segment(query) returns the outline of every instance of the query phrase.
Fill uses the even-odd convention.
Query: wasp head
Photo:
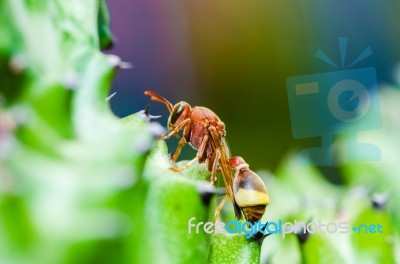
[[[185,120],[190,117],[191,107],[187,102],[182,101],[174,105],[169,117],[168,122],[168,130],[172,130],[178,125]]]

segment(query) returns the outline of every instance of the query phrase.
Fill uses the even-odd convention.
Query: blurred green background
[[[110,1],[111,31],[106,1],[88,0],[0,0],[0,263],[306,263],[400,263],[400,213],[399,209],[400,109],[399,72],[395,69],[399,58],[398,2],[379,3],[375,1],[287,1],[283,3],[260,1],[243,2],[183,1]],[[150,114],[164,116],[155,123],[143,110],[150,101],[143,90],[152,90],[175,102],[186,99],[190,104],[207,106],[216,112],[226,124],[232,155],[242,155],[266,183],[271,202],[261,221],[346,221],[350,226],[382,224],[384,234],[358,234],[352,231],[343,235],[292,234],[283,239],[277,235],[247,240],[241,235],[213,234],[188,234],[188,220],[193,216],[199,221],[212,221],[216,205],[220,199],[208,182],[210,176],[202,164],[195,164],[183,173],[171,173],[168,154],[174,147],[174,142],[156,141],[155,137],[163,133],[168,113],[163,105],[151,102]],[[333,153],[339,165],[330,167],[304,166],[299,150],[306,146],[319,146],[320,138],[297,140],[292,139],[285,79],[292,76],[333,71],[332,67],[313,57],[319,47],[338,63],[340,58],[337,40],[341,36],[349,37],[348,57],[353,59],[368,45],[375,53],[356,67],[375,67],[377,71],[382,128],[359,133],[360,140],[378,145],[383,156],[377,161],[346,162],[346,136],[339,137]],[[223,209],[221,220],[226,222],[235,220],[230,202]],[[195,152],[189,150],[182,159],[194,157]],[[132,63],[133,69],[125,70],[126,61]]]

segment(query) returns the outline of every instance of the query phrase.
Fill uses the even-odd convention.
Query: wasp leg
[[[186,119],[176,127],[172,130],[166,135],[158,137],[160,138],[158,139],[168,139],[172,137],[174,135],[178,133],[188,125],[189,127],[190,125],[190,118],[188,118]]]
[[[218,148],[215,152],[215,155],[212,162],[213,162],[212,167],[210,181],[212,185],[214,185],[217,179],[217,174],[218,170],[220,171],[219,167],[218,167],[220,156],[220,151]]]
[[[182,167],[180,168],[170,168],[172,171],[177,172],[183,171],[183,170],[187,168],[191,165],[197,160],[197,161],[201,162],[205,159],[203,158],[206,152],[206,149],[208,141],[208,137],[206,134],[203,139],[200,146],[197,154],[195,158],[193,159],[188,163]]]
[[[179,168],[176,168],[172,167],[169,169],[175,172],[180,172],[184,170],[190,166],[195,162],[197,161],[197,157],[196,157],[183,166]]]
[[[220,212],[225,204],[227,200],[229,197],[229,196],[227,193],[223,198],[220,203],[216,209],[215,213],[214,214],[214,226],[216,226],[216,223],[219,217],[220,213]]]
[[[179,156],[183,147],[187,142],[185,137],[182,137],[180,140],[176,149],[175,152],[174,151],[171,157],[171,160],[175,162]]]
[[[206,158],[206,152],[209,140],[208,134],[207,136],[206,134],[203,138],[199,148],[196,156],[199,162],[200,163],[204,162],[204,161]]]

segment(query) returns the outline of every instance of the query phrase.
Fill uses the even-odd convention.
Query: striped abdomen
[[[235,157],[230,159],[231,166],[235,168],[236,172],[235,177],[233,183],[233,191],[235,200],[238,205],[241,209],[247,221],[252,223],[256,222],[261,219],[265,211],[266,207],[269,203],[269,198],[267,190],[263,182],[259,176],[254,172],[250,170],[248,165],[244,161],[241,157]]]

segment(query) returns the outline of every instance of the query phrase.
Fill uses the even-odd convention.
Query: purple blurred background
[[[193,105],[202,105],[213,109],[226,124],[230,147],[233,155],[242,155],[255,170],[260,168],[273,169],[288,150],[310,144],[319,145],[319,139],[296,140],[292,139],[286,90],[286,79],[290,76],[332,71],[336,69],[313,57],[319,47],[336,62],[340,61],[337,39],[343,36],[350,38],[346,57],[352,60],[369,45],[375,53],[356,67],[376,67],[379,83],[393,82],[393,71],[400,55],[398,50],[400,29],[397,15],[400,10],[398,1],[364,1],[360,0],[320,1],[222,1],[162,0],[144,1],[113,0],[108,2],[112,20],[112,31],[116,38],[116,45],[110,52],[119,55],[124,61],[131,62],[135,67],[130,70],[122,70],[117,73],[111,93],[118,92],[110,102],[113,112],[118,116],[125,116],[145,108],[150,101],[143,93],[147,89],[159,93],[174,103],[183,99]],[[165,127],[168,113],[163,105],[151,102],[151,115],[164,115],[160,121]],[[189,152],[184,158],[191,158],[194,152]]]

